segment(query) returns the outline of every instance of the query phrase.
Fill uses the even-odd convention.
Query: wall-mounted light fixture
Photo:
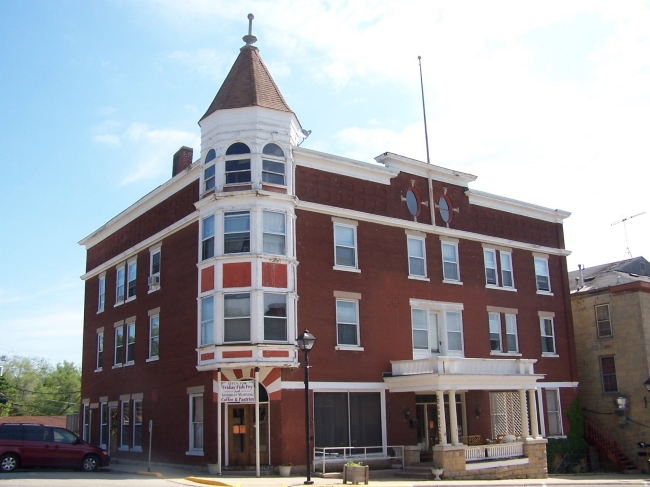
[[[404,418],[405,420],[409,420],[411,415],[409,410],[406,408],[405,407],[404,414]]]
[[[482,411],[482,410],[480,406],[481,405],[477,405],[475,409],[475,414],[477,419],[478,419]]]

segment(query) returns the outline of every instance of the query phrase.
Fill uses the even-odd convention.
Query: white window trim
[[[261,184],[274,186],[283,188],[287,188],[287,160],[286,156],[282,157],[276,156],[274,155],[264,154],[264,149],[262,149],[261,160],[261,174],[260,178]],[[284,184],[281,184],[264,181],[264,173],[273,174],[281,174],[273,171],[264,171],[264,159],[274,162],[282,163],[284,167],[284,170],[282,174],[284,180]],[[284,151],[284,149],[277,142],[273,141],[265,144],[265,148],[269,143],[273,143],[279,147]]]
[[[102,398],[100,398],[100,426],[99,430],[100,444],[100,448],[107,449],[107,444],[105,440],[108,439],[103,437],[103,428],[104,424],[107,425],[108,434],[110,438],[109,421],[109,416],[108,418],[110,412],[108,407],[108,403],[105,401],[101,401]],[[104,413],[104,409],[106,412],[106,418]],[[104,419],[106,422],[105,424]],[[104,440],[104,442],[101,441]]]
[[[128,399],[121,398],[120,411],[120,438],[119,442],[118,451],[130,451],[129,445],[124,445],[124,407],[126,404],[129,408],[129,426],[131,426],[132,420],[132,414],[130,400],[130,396],[127,395]]]
[[[427,311],[427,328],[430,330],[431,325],[430,318],[431,313],[437,314],[439,327],[438,332],[439,339],[441,342],[439,352],[435,353],[430,351],[430,345],[426,353],[421,349],[413,349],[414,353],[414,359],[435,356],[442,356],[447,355],[464,357],[464,326],[463,313],[464,307],[463,303],[444,302],[432,301],[411,298],[410,303],[411,309],[419,309]],[[456,312],[460,314],[461,332],[461,342],[462,350],[449,352],[448,345],[447,312]],[[411,322],[411,335],[412,333],[412,320]]]
[[[113,368],[122,367],[124,363],[125,357],[125,351],[124,328],[123,323],[119,325],[115,326],[114,333],[114,353]],[[120,361],[117,361],[118,357],[118,353],[117,336],[120,329],[122,333],[122,349],[119,357]]]
[[[549,256],[544,254],[533,253],[534,261],[533,265],[534,269],[536,286],[537,294],[553,296],[550,275],[550,269],[548,259],[549,261]],[[537,280],[537,276],[542,274],[537,274],[537,270],[535,264],[538,260],[545,263],[546,272],[546,276],[545,276],[548,280],[548,290],[540,290],[538,284]]]
[[[335,221],[333,217],[334,256],[334,263],[333,270],[340,270],[356,272],[360,272],[359,268],[358,255],[358,246],[357,225],[355,221],[354,224],[348,223],[350,222]],[[349,266],[337,264],[336,255],[337,244],[336,241],[336,227],[343,227],[352,229],[353,232],[354,244],[353,248],[354,250],[355,266]],[[351,248],[346,246],[340,246],[346,248]]]
[[[516,292],[516,287],[514,277],[514,262],[512,256],[512,250],[499,250],[499,262],[501,265],[501,289],[508,290]],[[503,277],[504,272],[503,257],[504,255],[508,255],[510,260],[510,270],[512,285],[507,287],[505,284],[505,280]]]
[[[547,337],[553,337],[553,344],[554,352],[544,352],[542,346],[542,357],[558,357],[556,340],[554,322],[554,316],[550,316],[546,313],[542,314],[540,312],[539,317],[540,340]],[[543,320],[551,320],[552,335],[542,335],[543,325]]]
[[[216,191],[216,184],[217,180],[216,175],[216,162],[217,160],[216,157],[209,162],[204,164],[203,170],[201,174],[202,194],[206,193],[210,191]],[[212,177],[208,178],[205,177],[206,172],[210,167],[214,168],[214,173]],[[213,185],[211,188],[207,188],[207,182],[212,180]]]
[[[189,426],[189,441],[188,450],[185,455],[196,456],[204,456],[204,449],[193,448],[194,440],[194,433],[193,410],[193,402],[194,398],[198,397],[202,397],[204,402],[203,405],[203,420],[202,424],[204,425],[203,431],[204,429],[204,447],[205,445],[205,399],[203,393],[192,393],[188,394],[189,406],[189,412],[188,416]]]
[[[262,211],[262,240],[261,244],[262,252],[268,255],[287,256],[287,216],[285,212],[274,210],[266,209]],[[284,233],[268,232],[264,230],[264,218],[266,213],[274,213],[283,215],[284,221]],[[273,235],[282,235],[284,238],[284,248],[283,253],[279,254],[266,253],[264,250],[264,234]],[[270,183],[264,183],[267,184],[272,184]],[[252,241],[251,244],[252,247]]]
[[[488,312],[488,324],[490,339],[490,354],[504,354],[503,340],[501,327],[502,329],[501,313],[495,312]],[[498,336],[498,342],[499,350],[492,350],[492,334],[495,333],[491,328],[492,322],[492,317],[496,317],[496,321],[498,326],[497,330]]]
[[[215,323],[217,318],[216,313],[215,307],[215,303],[217,299],[217,295],[208,295],[201,297],[198,301],[199,306],[198,315],[198,329],[197,344],[199,348],[201,347],[210,346],[216,343],[216,332]],[[202,334],[204,323],[209,323],[209,320],[203,321],[203,308],[207,299],[212,298],[213,315],[212,320],[212,343],[202,343],[203,332]]]
[[[123,364],[125,366],[133,365],[135,362],[135,328],[136,324],[135,321],[129,321],[125,323],[124,343],[125,353],[124,357],[125,361]],[[128,342],[129,330],[132,326],[134,333],[133,350],[134,348],[133,355],[133,359],[128,361],[128,347],[129,343]]]
[[[483,247],[484,266],[485,272],[486,286],[496,287],[500,287],[499,282],[499,277],[497,259],[497,250]],[[493,284],[487,282],[488,276],[487,278],[487,273],[488,269],[491,269],[494,271],[495,281],[497,281]],[[494,268],[488,268],[488,263],[486,257],[486,253],[491,253],[493,257],[494,263]]]
[[[611,309],[608,302],[603,304],[597,305],[594,306],[594,310],[596,323],[597,338],[602,339],[613,338],[613,331],[611,313]],[[597,309],[601,307],[607,307],[607,311],[610,330],[610,335],[600,335],[600,329],[598,317],[598,313]]]
[[[223,221],[222,234],[222,252],[224,256],[239,255],[245,255],[253,253],[253,212],[249,209],[234,209],[223,212]],[[226,253],[226,235],[229,235],[233,233],[246,233],[244,232],[226,232],[225,228],[226,226],[226,221],[229,215],[233,215],[237,214],[243,217],[245,213],[248,215],[249,227],[248,231],[249,239],[249,250],[242,252],[234,252]],[[215,226],[215,234],[218,232]],[[217,255],[215,246],[215,257]],[[286,245],[286,236],[285,238],[285,247]],[[216,246],[216,236],[215,238],[215,244]],[[216,224],[216,217],[215,222]],[[286,232],[286,225],[285,230]]]
[[[159,355],[152,355],[151,344],[152,346],[152,322],[156,317],[158,320],[158,348],[160,348],[160,318],[159,314],[154,314],[149,316],[149,352],[147,362],[152,361],[159,360]]]
[[[249,291],[245,292],[231,292],[223,293],[221,300],[222,314],[220,318],[221,328],[221,334],[220,339],[222,344],[248,344],[252,342],[254,338],[254,333],[253,326],[255,318],[254,318],[253,313],[258,310],[254,309],[256,305],[255,293]],[[237,295],[239,294],[248,294],[249,298],[249,311],[247,316],[241,316],[230,318],[225,318],[226,296],[233,295]],[[247,318],[249,322],[249,340],[239,341],[225,341],[225,331],[227,320],[244,319]],[[216,334],[213,328],[214,337],[216,340]],[[215,323],[217,318],[215,314]]]
[[[105,310],[106,298],[106,273],[104,272],[98,276],[98,307],[97,314],[101,313]]]
[[[128,260],[127,262],[125,276],[125,302],[129,302],[135,300],[137,296],[137,257]],[[135,292],[133,296],[128,296],[129,289],[129,285],[132,281],[135,282]],[[130,277],[131,278],[130,268],[132,264],[135,264],[135,275],[131,281]]]
[[[116,291],[116,298],[115,305],[116,307],[124,303],[126,298],[126,263],[122,263],[116,267],[116,283],[115,287]],[[120,300],[119,292],[120,282],[119,274],[121,269],[123,276],[122,281],[121,281],[123,289],[123,293]]]
[[[105,352],[104,341],[104,331],[103,327],[97,330],[96,351],[96,365],[95,372],[100,372],[103,370],[104,350]],[[99,359],[100,347],[100,336],[101,338],[101,350],[102,356],[101,365]]]
[[[560,388],[544,388],[544,395],[543,393],[544,401],[544,407],[546,410],[546,414],[549,415],[550,413],[548,409],[548,405],[547,401],[546,390],[552,390],[556,391],[556,398],[557,402],[556,406],[557,408],[557,412],[553,412],[553,414],[558,414],[559,420],[560,434],[552,435],[548,435],[549,438],[561,438],[565,437],[563,425],[563,421],[561,407]]]
[[[424,280],[429,281],[427,274],[426,244],[426,240],[424,237],[420,237],[412,235],[407,235],[407,247],[408,269],[409,275],[407,276],[411,279]],[[410,253],[409,240],[420,241],[422,248],[422,255],[421,259],[423,263],[423,267],[424,275],[414,274],[411,269],[411,257]],[[420,257],[414,257],[412,258],[420,259]]]
[[[150,253],[149,261],[150,267],[149,278],[158,277],[158,284],[153,284],[149,285],[149,293],[155,292],[161,288],[160,281],[161,271],[160,267],[158,273],[153,273],[153,258],[155,254],[160,254],[159,261],[159,267],[162,263],[162,254],[161,250],[162,244],[159,244],[149,249]]]
[[[335,299],[336,329],[336,345],[335,349],[340,350],[355,350],[362,351],[363,347],[361,346],[360,337],[359,305],[359,299],[354,299],[339,297]],[[340,344],[338,341],[338,327],[339,323],[338,316],[338,301],[346,302],[350,302],[354,303],[355,307],[356,321],[355,325],[356,327],[356,338],[357,342],[356,345],[350,344]],[[350,323],[344,323],[349,325]]]
[[[132,435],[131,442],[132,447],[130,451],[138,452],[142,452],[142,445],[135,446],[135,436],[136,416],[135,412],[137,407],[135,407],[136,403],[140,403],[142,408],[143,402],[141,398],[139,399],[134,399],[131,406],[131,437]],[[139,423],[142,433],[141,442],[144,438],[144,422]]]
[[[442,283],[450,283],[463,285],[461,279],[460,272],[459,253],[458,242],[453,241],[449,240],[441,240],[441,255],[442,263],[443,279]],[[444,266],[445,262],[450,263],[455,263],[456,267],[458,279],[450,279],[445,276]],[[456,261],[454,262],[449,261],[445,261],[444,254],[444,245],[454,246]]]
[[[224,186],[230,187],[233,186],[237,186],[252,185],[254,180],[253,153],[249,143],[239,140],[235,140],[228,144],[226,150],[236,143],[242,143],[249,147],[250,152],[241,154],[224,155],[223,159],[224,163],[223,168],[223,178]],[[229,171],[226,170],[226,162],[232,161],[235,160],[249,160],[249,170]],[[230,174],[240,173],[241,172],[250,172],[250,177],[248,182],[241,182],[227,183],[227,175]],[[259,159],[259,154],[256,154],[256,159]],[[261,178],[261,173],[259,177]]]
[[[520,346],[519,345],[518,331],[517,312],[513,313],[504,313],[505,337],[505,342],[507,347],[507,339],[508,335],[507,328],[507,316],[514,316],[514,322],[515,334],[514,332],[516,343],[516,351],[510,351],[508,348],[507,355],[516,355],[521,356]]]

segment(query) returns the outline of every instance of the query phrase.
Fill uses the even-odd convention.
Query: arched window
[[[226,156],[231,155],[248,154],[251,152],[249,147],[245,144],[240,142],[237,142],[228,147],[227,151],[226,152]]]
[[[225,165],[226,184],[251,183],[251,162],[250,158],[242,159],[232,159],[226,158]],[[250,149],[245,143],[237,142],[227,147],[226,156],[250,154]]]
[[[204,170],[204,191],[209,191],[215,187],[215,166],[216,165],[212,164]],[[207,154],[205,160],[206,165],[208,164],[216,158],[216,153],[214,149],[210,149]]]
[[[262,159],[262,181],[265,183],[275,184],[285,186],[285,173],[284,152],[276,143],[268,143],[263,149],[263,155],[283,160]]]
[[[263,150],[263,154],[282,158],[284,157],[284,153],[283,151],[277,144],[273,143],[270,143],[265,146]]]

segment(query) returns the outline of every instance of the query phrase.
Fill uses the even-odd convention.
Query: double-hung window
[[[116,269],[116,305],[124,302],[125,296],[125,267],[126,266],[122,265]]]
[[[149,359],[151,360],[159,358],[159,316],[158,314],[150,316],[149,337]]]
[[[334,223],[334,230],[335,252],[335,267],[357,268],[357,254],[356,231],[356,226]]]
[[[104,311],[105,305],[105,291],[106,279],[105,274],[102,274],[99,278],[99,284],[98,307],[98,313]]]
[[[126,363],[130,364],[134,363],[135,353],[135,323],[128,323],[126,326],[127,330],[126,349]]]
[[[215,218],[213,214],[211,216],[204,218],[202,222],[202,260],[205,260],[214,257],[214,248],[215,226]]]
[[[210,149],[207,154],[205,160],[206,167],[204,171],[204,191],[209,191],[215,187],[215,174],[216,164],[212,164],[211,166],[206,166],[210,163],[216,158],[216,153],[214,149]]]
[[[277,144],[269,143],[263,149],[263,154],[269,157],[269,159],[263,157],[262,164],[262,182],[274,184],[285,186],[285,173],[284,152]],[[278,159],[276,160],[271,160],[271,158]]]
[[[148,284],[150,291],[154,291],[160,288],[160,284],[161,262],[161,250],[160,246],[150,250],[150,275]]]
[[[542,345],[542,354],[556,355],[556,352],[554,330],[554,325],[553,318],[551,317],[540,316],[540,326]]]
[[[226,152],[225,173],[226,184],[234,184],[251,183],[251,161],[250,156],[243,158],[230,158],[227,156],[250,154],[250,149],[246,144],[239,142],[230,145]]]
[[[601,374],[602,388],[603,392],[607,393],[610,392],[618,392],[616,373],[616,369],[614,356],[599,356]]]
[[[134,400],[133,403],[133,428],[132,426],[133,441],[132,445],[135,450],[142,450],[142,433],[143,415],[142,400]]]
[[[104,332],[102,331],[97,334],[97,349],[96,366],[96,370],[102,370],[103,362],[104,339]]]
[[[443,272],[443,278],[445,281],[460,282],[458,251],[458,243],[452,242],[442,241],[442,250]]]
[[[425,245],[425,240],[422,238],[411,236],[407,236],[407,240],[409,271],[409,276],[418,277],[426,277]]]
[[[114,359],[114,365],[121,365],[124,360],[124,326],[117,326],[115,329],[115,336]]]
[[[137,261],[133,260],[133,261],[128,262],[127,266],[128,270],[127,287],[127,300],[134,299],[136,296],[136,287],[137,265]]]
[[[488,313],[489,320],[490,348],[492,352],[502,352],[501,325],[501,319],[499,313]]]
[[[498,286],[497,268],[497,264],[496,251],[491,249],[484,249],[484,258],[485,266],[486,284],[489,285]]]
[[[559,396],[559,389],[545,389],[545,394],[548,422],[548,427],[547,436],[559,436],[563,435],[562,422],[562,417]]]
[[[209,345],[214,343],[214,296],[206,297],[201,299],[201,319],[200,342],[201,345]]]
[[[193,394],[189,396],[189,402],[190,413],[189,417],[190,443],[189,448],[190,452],[202,452],[203,450],[204,439],[203,430],[203,394]]]
[[[91,433],[92,415],[92,411],[89,406],[89,404],[83,404],[83,424],[82,437],[85,441],[90,442],[91,440]],[[41,435],[41,442],[43,438]]]
[[[108,405],[106,402],[102,402],[100,410],[100,447],[106,449],[108,444],[109,435],[108,410]]]
[[[250,293],[240,293],[236,294],[224,294],[224,342],[249,342],[251,334]]]
[[[122,407],[121,412],[121,428],[120,449],[125,450],[129,450],[129,441],[130,437],[129,432],[131,422],[130,401],[123,401],[121,404]]]
[[[505,288],[514,288],[513,266],[512,261],[512,253],[504,251],[500,251],[501,272],[502,282],[502,286]]]
[[[359,346],[359,330],[358,307],[358,301],[337,299],[336,304],[337,334],[337,345],[342,346]]]
[[[538,292],[547,293],[551,293],[549,270],[547,257],[534,257],[534,265],[536,278],[537,290]]]
[[[236,212],[224,213],[224,254],[239,253],[246,253],[250,252],[250,211],[240,211]]]
[[[518,353],[518,338],[517,336],[516,309],[488,307],[488,318],[490,341],[490,347],[491,353],[497,354],[502,353]],[[505,321],[505,330],[502,326]]]
[[[264,293],[264,341],[274,341],[287,342],[287,303],[286,294]]]
[[[267,254],[279,255],[286,256],[286,250],[285,237],[286,233],[285,228],[285,214],[271,211],[263,211],[263,252]]]
[[[595,310],[597,326],[597,330],[598,338],[606,338],[612,336],[612,331],[609,306],[610,305],[606,304],[595,306]]]
[[[464,343],[462,317],[463,304],[414,299],[410,299],[411,308],[413,355],[414,359],[423,359],[435,355],[447,355],[464,356]]]

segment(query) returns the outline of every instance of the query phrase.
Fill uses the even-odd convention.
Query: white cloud
[[[120,137],[116,135],[112,134],[106,134],[102,135],[96,135],[92,136],[92,140],[95,142],[106,145],[112,147],[120,147],[121,145]]]
[[[186,66],[203,76],[217,80],[222,80],[226,74],[226,70],[229,66],[226,65],[227,61],[224,55],[213,49],[198,49],[192,52],[177,50],[168,55],[169,59],[180,65]]]

